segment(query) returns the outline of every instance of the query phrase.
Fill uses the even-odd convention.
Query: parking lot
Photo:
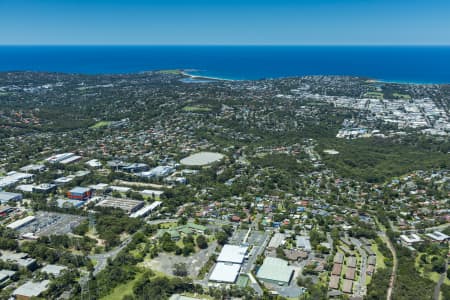
[[[42,211],[35,214],[36,219],[32,222],[20,228],[19,231],[21,234],[28,233],[32,233],[37,236],[62,235],[69,233],[84,220],[87,218],[75,215],[63,214],[51,212],[42,212]]]

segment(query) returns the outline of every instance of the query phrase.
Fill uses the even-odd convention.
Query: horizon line
[[[276,47],[450,47],[450,44],[0,44],[0,47],[78,47],[76,46],[83,47],[127,47],[131,46],[136,47],[165,47],[169,46],[178,47],[200,47],[198,46],[207,47]]]

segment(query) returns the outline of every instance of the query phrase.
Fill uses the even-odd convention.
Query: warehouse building
[[[33,258],[29,257],[27,253],[17,252],[8,251],[4,250],[0,250],[0,261],[8,262],[11,263],[16,264],[20,267],[22,267],[32,271],[36,269],[37,265],[37,261]]]
[[[238,277],[241,266],[245,258],[245,255],[249,247],[244,246],[240,246],[227,244],[223,246],[223,247],[217,259],[217,262],[210,276],[209,280],[218,282],[227,283],[234,283]]]
[[[41,184],[33,186],[32,191],[32,192],[37,193],[47,194],[49,193],[56,192],[57,188],[58,187],[54,184],[50,184],[44,183],[45,184]]]
[[[26,182],[31,181],[34,176],[33,174],[11,171],[4,177],[0,177],[0,191],[2,188],[9,187],[15,185],[20,182]]]
[[[224,245],[217,259],[218,262],[224,262],[229,263],[242,264],[245,258],[245,255],[247,251],[248,247],[246,246],[240,246],[225,244],[227,245]]]
[[[93,193],[92,189],[84,187],[76,187],[72,189],[67,193],[67,196],[69,199],[78,200],[84,201],[89,199],[92,197]]]
[[[143,207],[144,205],[144,201],[135,200],[122,198],[108,198],[106,199],[101,201],[95,206],[104,207],[108,207],[121,209],[127,213],[133,213],[137,211]]]
[[[48,280],[39,281],[35,282],[31,280],[30,280],[16,289],[12,294],[16,299],[21,300],[27,300],[36,297],[38,297],[48,289],[50,281]]]
[[[281,285],[283,286],[288,285],[291,281],[295,271],[293,267],[289,266],[287,261],[278,258],[272,257],[266,257],[262,265],[259,269],[256,276],[261,281],[273,284]]]
[[[209,279],[211,281],[226,283],[234,283],[238,277],[241,266],[241,264],[228,263],[222,262],[218,262],[212,272]]]
[[[8,225],[7,224],[7,228],[11,229],[16,230],[36,220],[36,217],[34,216],[28,216],[26,217],[13,222]]]
[[[59,208],[79,208],[83,206],[86,202],[85,201],[68,199],[57,199],[57,204]]]
[[[131,218],[145,217],[161,205],[163,203],[160,201],[156,201],[151,204],[142,208],[135,212],[130,215]]]
[[[18,201],[22,200],[22,194],[16,193],[4,192],[0,192],[0,202],[1,204],[5,204],[11,201]]]

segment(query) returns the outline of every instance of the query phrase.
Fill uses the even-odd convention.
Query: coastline
[[[188,77],[195,80],[207,80],[226,81],[240,81],[236,79],[232,79],[217,77],[207,76],[197,75],[189,73],[189,71],[186,71],[182,69],[179,70],[181,75]]]

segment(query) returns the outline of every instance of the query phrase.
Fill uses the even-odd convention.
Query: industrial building
[[[85,204],[85,201],[69,199],[57,199],[57,204],[59,208],[79,208]]]
[[[8,251],[4,250],[0,250],[0,261],[10,262],[16,264],[20,267],[22,267],[32,271],[36,269],[37,265],[37,261],[34,259],[29,257],[27,253],[15,252]]]
[[[224,262],[229,263],[242,264],[245,258],[245,255],[247,251],[248,247],[247,246],[243,246],[231,245],[228,244],[224,245],[217,259],[218,262]]]
[[[129,173],[135,173],[144,172],[149,170],[149,166],[147,164],[143,163],[133,163],[122,167],[122,170]]]
[[[12,171],[8,173],[4,177],[0,177],[0,189],[7,187],[9,187],[17,184],[17,183],[30,181],[34,176],[33,174],[17,172],[16,171]]]
[[[408,246],[410,246],[416,243],[421,242],[423,241],[421,237],[416,234],[411,234],[409,235],[400,235],[400,239],[403,245]]]
[[[159,198],[163,193],[164,195],[164,191],[154,190],[142,190],[144,191],[140,191],[139,193],[144,196]]]
[[[238,277],[241,266],[241,264],[218,262],[212,272],[209,279],[211,281],[226,283],[234,283]]]
[[[270,250],[273,250],[284,244],[285,238],[286,238],[285,234],[276,232],[271,239],[267,248]]]
[[[31,165],[27,165],[19,169],[20,171],[25,172],[42,172],[46,170],[46,169],[45,165],[39,164],[29,164]]]
[[[1,204],[5,204],[11,201],[18,201],[22,200],[22,194],[16,193],[4,192],[0,192],[0,202]]]
[[[34,216],[27,216],[27,217],[17,220],[13,222],[8,225],[7,224],[7,228],[11,229],[16,230],[36,220],[36,217]]]
[[[282,285],[289,285],[294,274],[295,270],[293,267],[289,266],[287,261],[278,258],[272,257],[266,257],[262,265],[259,269],[256,276],[261,281],[273,284]]]
[[[117,208],[123,210],[128,213],[133,213],[137,211],[143,207],[144,205],[144,201],[135,200],[122,198],[108,198],[104,200],[103,200],[96,204],[96,206],[102,207],[106,207]]]
[[[10,281],[10,280],[16,273],[16,271],[8,270],[1,269],[0,272],[0,289],[7,285]]]
[[[54,184],[39,184],[41,185],[37,185],[33,186],[32,192],[37,193],[41,193],[46,194],[54,192],[56,192],[57,188],[58,187]]]
[[[159,166],[154,168],[149,171],[139,173],[140,176],[143,177],[151,178],[156,177],[164,177],[168,176],[174,172],[175,170],[176,169],[170,166]]]
[[[54,164],[59,163],[64,164],[68,164],[79,160],[80,158],[81,160],[81,156],[76,155],[73,153],[60,153],[62,154],[57,154],[46,159],[47,162]]]
[[[5,217],[16,209],[16,208],[8,206],[1,206],[0,204],[0,217]]]
[[[61,275],[63,271],[68,269],[67,267],[58,265],[48,264],[41,269],[40,272],[53,275],[53,276],[57,277]]]
[[[209,280],[218,282],[227,283],[234,283],[238,276],[248,248],[247,246],[239,246],[227,244],[223,246],[223,247],[217,259],[217,262],[210,276]]]
[[[30,299],[34,297],[38,297],[48,289],[50,281],[48,280],[39,281],[35,282],[31,280],[30,280],[13,291],[12,295],[17,299],[20,300],[26,300]]]
[[[151,204],[142,208],[135,212],[130,215],[131,218],[145,217],[161,205],[163,203],[160,201],[156,201]]]
[[[72,189],[67,193],[67,197],[70,199],[76,200],[80,200],[84,201],[89,199],[92,197],[93,193],[92,189],[83,187],[76,187]]]
[[[432,241],[442,243],[450,240],[450,236],[438,231],[434,231],[433,233],[427,233],[426,236],[432,240]]]

